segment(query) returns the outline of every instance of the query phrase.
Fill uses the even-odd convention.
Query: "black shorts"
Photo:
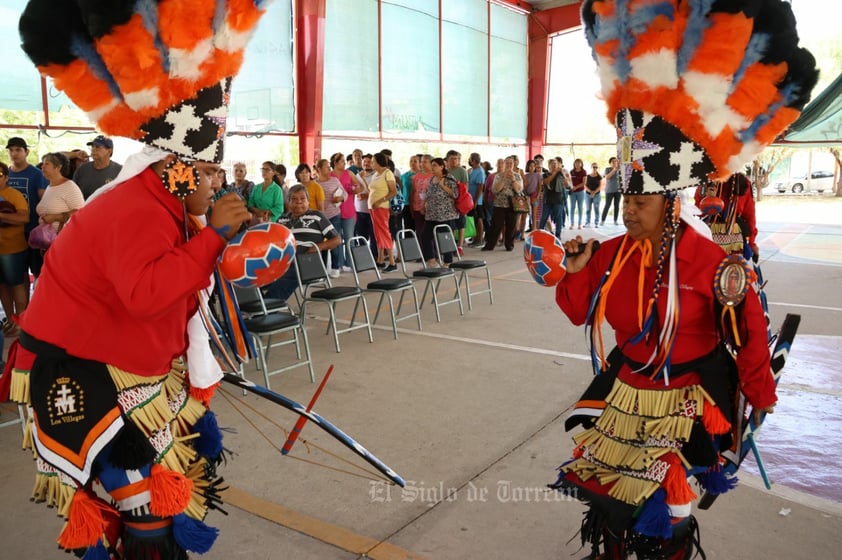
[[[466,216],[460,214],[458,218],[454,220],[455,224],[454,229],[457,230],[464,229],[464,228],[466,224]]]

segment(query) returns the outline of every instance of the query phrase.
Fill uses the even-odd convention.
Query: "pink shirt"
[[[354,197],[353,193],[356,186],[351,172],[346,168],[341,175],[337,177],[335,173],[331,173],[332,176],[337,178],[345,191],[347,195],[344,202],[340,205],[340,218],[345,219],[356,218],[356,211],[354,203]]]

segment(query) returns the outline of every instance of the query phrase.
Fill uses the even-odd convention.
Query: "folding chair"
[[[362,328],[367,329],[369,341],[373,342],[370,320],[368,311],[362,289],[357,286],[332,286],[316,244],[311,242],[298,242],[298,248],[312,247],[316,249],[312,252],[296,252],[296,272],[299,283],[301,295],[300,317],[303,325],[306,317],[306,307],[308,302],[322,302],[327,304],[329,308],[329,324],[326,333],[333,329],[336,352],[340,352],[339,334]],[[335,307],[337,303],[349,300],[356,300],[349,327],[341,330],[337,330]],[[357,310],[361,304],[366,322],[355,325]],[[311,292],[311,287],[322,287]]]
[[[425,288],[418,308],[422,308],[428,291],[430,291],[435,309],[437,321],[440,322],[440,314],[439,307],[452,303],[458,303],[460,315],[464,315],[463,306],[457,278],[454,271],[449,268],[427,268],[415,231],[410,229],[403,229],[398,232],[397,240],[402,269],[404,276],[414,281],[426,281]],[[454,280],[455,293],[453,298],[440,302],[438,298],[438,291],[443,278],[450,278]],[[422,262],[421,268],[410,272],[407,268],[407,263],[419,260]]]
[[[294,314],[277,311],[269,311],[264,302],[259,290],[254,290],[257,294],[257,299],[261,307],[258,314],[244,320],[247,329],[257,346],[258,352],[256,359],[257,368],[263,371],[266,387],[270,388],[269,377],[304,365],[308,367],[311,382],[315,381],[309,344],[306,331],[301,320]],[[294,344],[296,352],[296,362],[270,371],[267,360],[269,349]],[[294,338],[272,343],[272,336],[290,332]],[[244,377],[241,365],[239,375]],[[262,337],[268,337],[265,345]],[[302,346],[304,355],[302,359]]]
[[[351,266],[354,274],[355,284],[366,292],[379,293],[380,295],[373,323],[376,324],[384,299],[388,298],[389,308],[394,337],[397,341],[398,335],[397,322],[416,317],[419,331],[422,330],[419,304],[415,287],[412,281],[407,278],[381,278],[380,271],[376,264],[370,249],[369,242],[365,237],[359,236],[347,240],[347,247],[348,253],[351,257]],[[415,312],[400,317],[400,311],[407,291],[412,293]],[[360,273],[373,270],[376,276],[376,280],[370,282],[363,288],[360,282]],[[393,302],[392,295],[399,292],[401,294],[396,312]]]
[[[472,308],[472,303],[471,296],[485,293],[489,293],[490,304],[493,304],[493,296],[490,271],[485,260],[463,260],[458,251],[458,247],[453,235],[453,231],[448,224],[439,224],[434,227],[434,235],[435,245],[439,261],[442,261],[442,255],[445,253],[453,253],[455,260],[449,264],[450,269],[455,270],[460,272],[458,283],[460,284],[464,281],[468,305],[470,311]],[[472,292],[469,283],[468,272],[474,270],[485,270],[488,288]]]
[[[258,315],[269,313],[276,311],[288,311],[289,307],[286,300],[275,298],[264,298],[258,288],[241,288],[234,286],[236,296],[240,311],[244,318],[251,318]]]

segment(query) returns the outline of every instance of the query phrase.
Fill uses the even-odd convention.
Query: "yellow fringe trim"
[[[638,505],[651,496],[659,487],[659,483],[651,481],[635,478],[618,473],[616,473],[618,478],[616,483],[609,492],[609,496],[629,504]]]
[[[128,389],[138,386],[151,385],[164,381],[168,374],[157,376],[143,376],[131,373],[109,364],[105,364],[118,391],[122,391]]]
[[[141,402],[126,411],[126,415],[149,436],[160,430],[172,421],[173,415],[166,397],[162,390],[163,385],[167,376],[144,377],[127,372],[111,365],[107,365],[108,370],[119,392],[145,389],[150,390],[150,394]]]
[[[648,389],[637,389],[617,379],[607,398],[606,402],[626,413],[641,416],[660,418],[665,416],[683,414],[685,410],[685,402],[690,401],[695,401],[696,410],[695,414],[699,416],[703,414],[704,400],[712,401],[707,393],[698,385],[673,389],[654,390]]]
[[[585,447],[588,455],[600,463],[621,469],[637,471],[645,471],[656,459],[673,450],[669,447],[641,447],[613,440],[605,436],[595,429],[590,429],[574,437],[575,444]]]
[[[562,467],[565,472],[574,472],[583,482],[596,477],[599,484],[603,486],[615,482],[608,495],[616,499],[632,505],[638,505],[650,497],[660,486],[659,482],[634,477],[593,463],[584,458],[580,458]]]
[[[185,436],[191,434],[192,428],[201,417],[207,412],[207,408],[198,400],[188,395],[185,390],[185,399],[184,404],[176,416],[173,426],[173,431],[176,436]]]
[[[41,503],[46,503],[48,507],[55,507],[58,514],[64,518],[67,518],[73,497],[76,491],[76,487],[70,479],[63,476],[48,466],[49,470],[38,469],[35,480],[35,484],[32,491],[32,500]]]
[[[22,449],[29,449],[35,452],[33,437],[33,415],[31,410],[28,410],[22,437]]]
[[[30,371],[13,368],[11,373],[10,392],[10,400],[18,404],[27,405],[31,405],[30,390]]]
[[[193,482],[193,488],[190,501],[184,513],[200,521],[204,520],[208,510],[205,497],[204,492],[209,486],[209,481],[206,476],[205,469],[207,462],[203,457],[200,460],[192,464],[185,474],[187,478]]]

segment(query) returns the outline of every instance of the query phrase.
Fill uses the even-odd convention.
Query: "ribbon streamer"
[[[281,451],[282,455],[286,455],[291,451],[292,447],[300,434],[307,420],[307,416],[301,416],[298,420],[293,428],[290,432],[288,437]],[[323,379],[311,399],[307,407],[306,412],[311,412],[324,387],[334,368],[333,364],[331,364],[328,369]]]

